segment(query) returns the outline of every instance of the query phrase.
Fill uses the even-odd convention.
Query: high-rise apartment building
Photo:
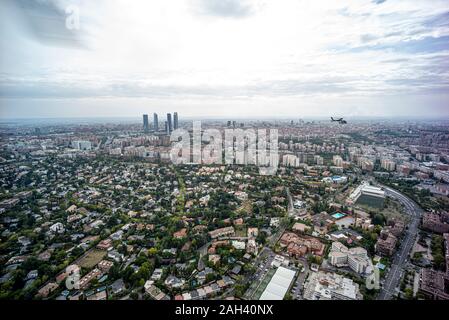
[[[153,123],[154,131],[157,132],[159,131],[159,126],[158,117],[157,113],[154,113],[153,118]]]
[[[143,116],[143,126],[144,132],[148,132],[149,130],[149,123],[148,116],[149,115],[145,114]]]
[[[173,130],[172,119],[171,113],[167,113],[167,121],[168,131],[170,134]]]
[[[174,114],[174,130],[178,129],[179,127],[178,118],[178,114],[176,111]]]

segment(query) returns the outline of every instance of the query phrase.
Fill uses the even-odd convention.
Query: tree
[[[92,287],[96,287],[97,286],[99,282],[97,278],[93,278],[95,279],[92,279],[90,283]]]
[[[413,290],[410,288],[406,288],[404,291],[405,295],[405,298],[408,300],[412,300],[413,298]]]
[[[155,256],[157,254],[158,250],[154,247],[150,248],[148,251],[148,255],[151,256]]]
[[[120,276],[120,266],[118,264],[114,263],[114,264],[109,271],[109,277],[112,279],[110,280],[115,280],[119,278]]]
[[[84,252],[82,248],[77,246],[77,247],[74,248],[71,253],[74,257],[78,257],[79,256]]]
[[[375,214],[372,221],[374,225],[384,225],[385,223],[385,217],[381,214]]]
[[[293,298],[291,294],[289,293],[287,293],[284,298],[284,300],[293,300]]]
[[[433,262],[436,269],[444,269],[445,263],[445,257],[441,254],[439,253],[435,255],[434,254],[433,259],[434,257]]]
[[[214,273],[208,273],[206,276],[206,283],[208,283],[214,280],[215,278],[215,277]]]
[[[246,290],[246,286],[242,284],[236,284],[235,287],[235,295],[238,297],[242,297],[244,294]]]

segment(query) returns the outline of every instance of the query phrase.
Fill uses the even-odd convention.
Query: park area
[[[77,265],[83,268],[90,269],[97,265],[104,257],[106,255],[106,251],[97,249],[92,249],[87,252],[75,262]]]

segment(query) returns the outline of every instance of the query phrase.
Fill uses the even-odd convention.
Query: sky
[[[181,0],[1,0],[0,5],[0,118],[117,117],[132,117],[147,113],[178,112],[181,117],[292,117],[296,118],[319,116],[374,117],[418,117],[449,118],[449,2],[444,0]],[[74,27],[74,21],[79,21],[79,28]]]

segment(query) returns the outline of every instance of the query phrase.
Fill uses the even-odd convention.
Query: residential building
[[[381,233],[376,243],[375,248],[376,252],[382,255],[388,256],[392,256],[395,250],[397,242],[397,237],[392,234],[393,233],[387,232],[381,232]]]
[[[424,229],[437,233],[449,233],[449,214],[446,212],[442,212],[438,213],[434,212],[426,212],[423,216],[422,221],[422,225]]]
[[[311,253],[315,255],[322,256],[324,252],[325,245],[316,238],[308,236],[302,235],[298,235],[294,233],[290,232],[286,232],[281,236],[280,243],[281,247],[284,247],[289,255],[297,257],[301,257],[308,253]]]
[[[235,232],[234,227],[230,226],[231,227],[227,227],[218,229],[211,231],[208,233],[211,238],[214,239],[221,237],[232,235]]]
[[[92,145],[90,141],[74,141],[72,142],[72,146],[74,149],[81,150],[90,150],[92,149]]]
[[[312,272],[304,286],[304,293],[303,295],[305,300],[361,300],[364,298],[360,292],[359,285],[350,279],[334,273],[321,272]]]
[[[438,271],[428,268],[422,268],[420,276],[419,288],[420,292],[424,294],[428,299],[441,300],[449,300],[449,274],[444,272]]]
[[[359,247],[348,249],[346,246],[339,242],[333,242],[329,254],[328,258],[331,265],[338,267],[345,267],[347,266],[357,273],[371,274],[374,270],[371,260],[368,255],[366,249]]]

